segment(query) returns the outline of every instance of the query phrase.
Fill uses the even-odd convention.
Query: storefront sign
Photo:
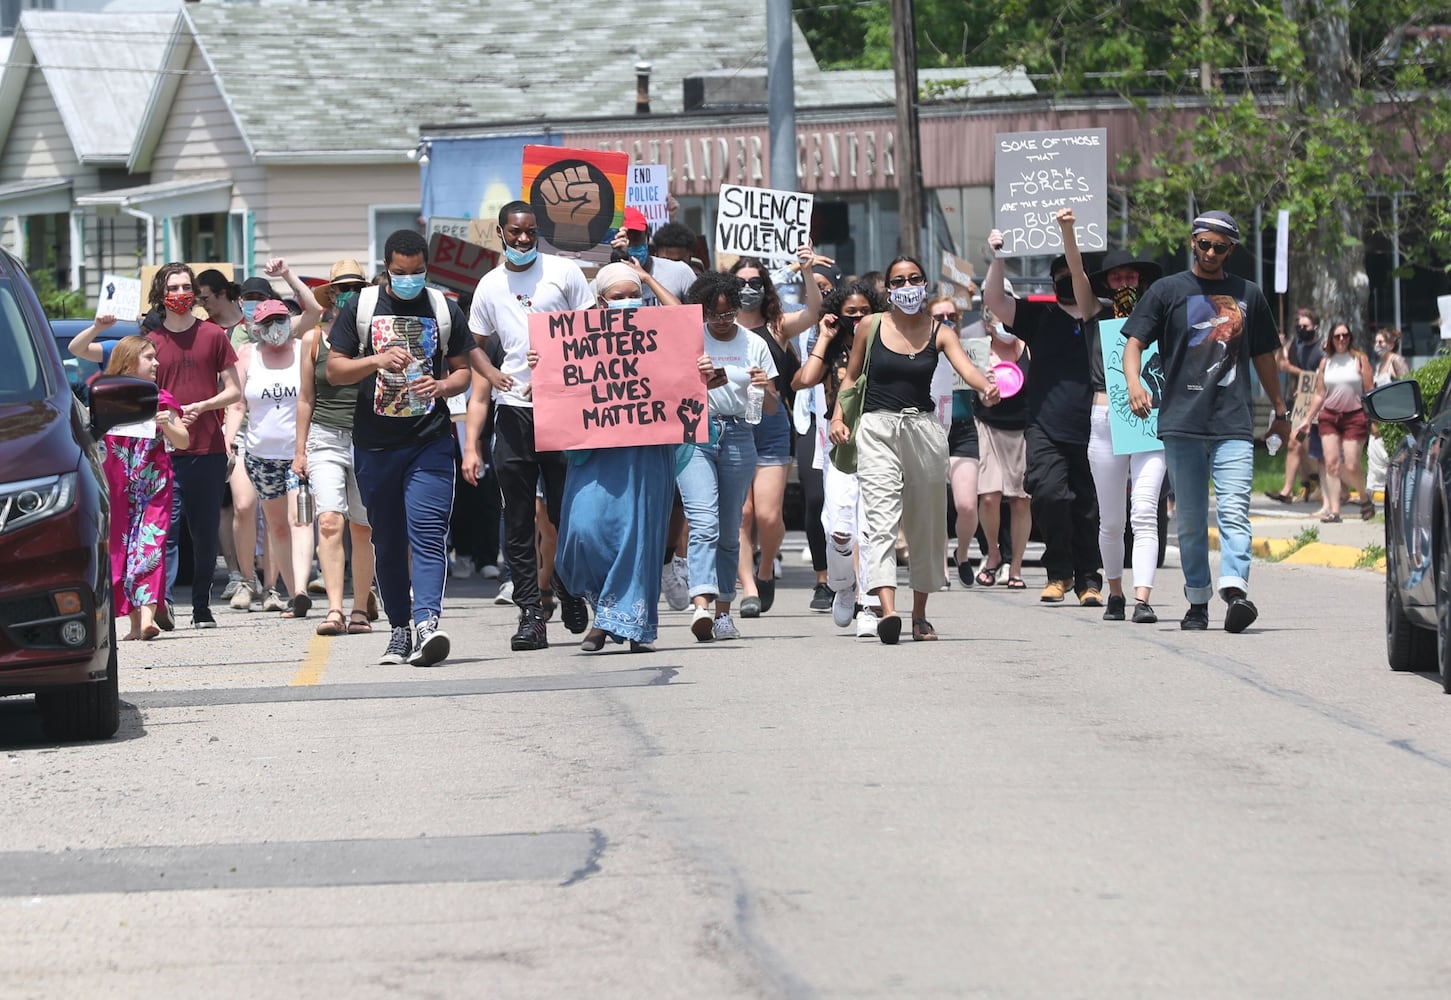
[[[1076,220],[1075,234],[1081,252],[1100,252],[1107,248],[1107,129],[1088,129],[1041,132],[1008,133],[995,136],[995,220],[1004,237],[1003,256],[1057,255],[1062,252],[1062,233],[1055,217],[1060,208],[1073,208]]]
[[[540,451],[704,442],[710,437],[706,414],[706,391],[696,361],[704,352],[702,314],[698,305],[530,314],[530,345],[540,357],[531,377],[536,444]]]

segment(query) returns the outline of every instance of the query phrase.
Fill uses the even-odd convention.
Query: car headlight
[[[68,510],[74,501],[77,477],[75,471],[63,474],[24,481],[0,484],[0,534],[14,530]]]

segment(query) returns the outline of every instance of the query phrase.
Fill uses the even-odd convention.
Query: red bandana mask
[[[168,311],[180,315],[188,314],[195,304],[195,295],[191,292],[173,292],[165,294],[165,305]]]

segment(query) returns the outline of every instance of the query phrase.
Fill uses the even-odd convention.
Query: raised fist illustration
[[[683,443],[698,443],[698,428],[702,417],[705,411],[705,407],[700,401],[693,399],[683,399],[676,411],[681,422],[684,430]]]
[[[540,174],[537,190],[548,220],[553,223],[554,231],[548,241],[563,249],[584,249],[596,242],[591,236],[591,223],[601,214],[603,203],[601,186],[585,164],[566,165],[552,173]]]

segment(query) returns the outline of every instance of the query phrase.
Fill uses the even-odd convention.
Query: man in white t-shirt
[[[593,308],[596,300],[581,269],[571,260],[538,252],[535,212],[526,202],[516,201],[503,206],[498,217],[498,231],[504,247],[504,263],[480,278],[468,323],[482,348],[496,336],[503,351],[502,373],[513,385],[494,389],[495,417],[493,464],[504,503],[505,555],[514,582],[514,601],[520,608],[520,625],[510,642],[514,652],[547,648],[547,632],[539,588],[535,543],[536,535],[535,496],[542,477],[549,519],[558,526],[565,474],[565,461],[562,452],[536,452],[530,384],[528,315]],[[565,592],[556,579],[563,622],[572,633],[581,634],[588,628],[588,610],[583,599]]]

